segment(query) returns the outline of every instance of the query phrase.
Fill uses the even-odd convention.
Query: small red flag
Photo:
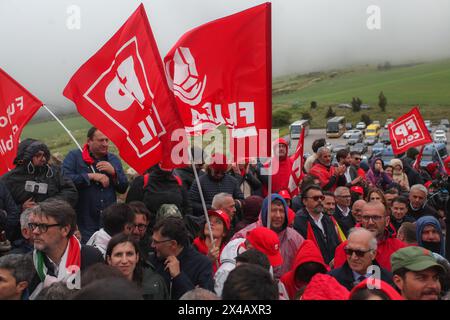
[[[303,173],[304,157],[303,159],[304,151],[304,143],[305,127],[303,127],[299,138],[298,143],[295,154],[292,159],[293,163],[290,177],[289,182],[289,190],[292,196],[298,195],[299,191],[299,184],[304,175]]]

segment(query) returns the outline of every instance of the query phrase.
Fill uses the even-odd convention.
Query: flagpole
[[[63,128],[71,138],[73,141],[77,146],[82,153],[82,149],[78,142],[69,130],[55,114],[45,105],[43,105],[43,106]],[[96,172],[95,171],[92,165],[90,165],[91,170],[94,172]]]
[[[270,220],[271,212],[271,206],[272,200],[271,202],[272,188],[272,156],[269,161],[268,174],[269,174],[268,181],[268,207],[267,224],[267,228],[269,228],[270,230],[271,218]]]
[[[205,201],[198,175],[195,165],[194,157],[193,156],[191,150],[192,149],[188,147],[188,151],[189,157],[192,167],[197,185],[199,192],[202,205],[210,236],[211,243],[214,249],[216,247],[214,242],[214,238],[212,232],[212,230],[209,218]],[[219,263],[216,259],[216,265],[218,269],[219,267]]]
[[[441,165],[442,171],[443,169],[445,173],[445,166],[442,159],[436,146],[434,142],[433,141],[433,146],[438,156],[439,161]]]
[[[267,128],[272,128],[272,50],[271,17],[271,2],[266,3],[267,7],[266,14],[266,28],[265,32],[266,36],[266,78],[267,76],[266,82],[267,86],[266,99],[268,113],[267,115],[268,121]],[[268,171],[269,175],[268,180],[268,205],[267,228],[271,229],[270,228],[271,205],[272,203],[271,199],[272,193],[272,175],[273,161],[272,154],[273,150],[272,145],[271,130],[269,130],[268,135],[268,147],[269,155],[270,159]]]

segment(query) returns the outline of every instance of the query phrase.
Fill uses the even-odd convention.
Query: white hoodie
[[[90,246],[92,246],[96,248],[102,253],[103,257],[104,258],[105,258],[106,250],[111,237],[102,227],[101,229],[93,234],[86,244]]]

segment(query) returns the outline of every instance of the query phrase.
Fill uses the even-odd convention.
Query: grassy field
[[[366,113],[374,120],[380,120],[383,124],[386,118],[395,118],[405,113],[414,105],[418,105],[425,119],[430,119],[434,123],[443,118],[450,118],[450,59],[431,63],[418,64],[406,67],[393,67],[389,70],[379,71],[376,66],[361,66],[340,70],[325,72],[312,73],[305,75],[291,75],[278,78],[273,80],[273,110],[286,109],[291,113],[291,122],[300,118],[302,112],[310,112],[313,118],[312,123],[313,128],[325,127],[326,121],[325,116],[328,106],[332,106],[337,115],[345,115],[348,121],[355,123],[360,121],[361,114]],[[38,123],[30,123],[23,131],[22,138],[31,137],[45,141],[49,146],[52,152],[58,151],[64,155],[70,150],[76,147],[60,125],[55,121],[49,121]],[[80,144],[84,144],[87,130],[91,126],[82,116],[74,115],[63,119],[64,124],[70,129]],[[373,109],[355,113],[346,109],[339,109],[334,106],[340,103],[350,103],[353,97],[359,97],[365,104],[369,104]],[[382,90],[388,101],[385,114],[378,107],[378,94]],[[318,105],[317,109],[310,110],[310,101],[317,101]],[[287,125],[281,128],[281,135],[287,134]],[[116,152],[113,146],[112,151]]]

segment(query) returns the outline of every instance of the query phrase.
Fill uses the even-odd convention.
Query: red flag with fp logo
[[[14,168],[13,160],[16,156],[20,137],[22,130],[38,110],[43,104],[40,100],[36,98],[4,71],[0,67],[0,152],[1,156],[0,167],[0,175],[1,175]]]
[[[399,154],[407,151],[409,148],[426,144],[433,141],[425,124],[417,106],[409,112],[400,117],[389,125],[388,128],[392,147],[394,154]]]
[[[64,90],[63,94],[75,103],[80,114],[95,126],[113,141],[117,147],[122,158],[132,167],[141,174],[151,166],[161,161],[161,167],[172,168],[181,164],[180,153],[185,151],[186,141],[184,127],[178,115],[173,95],[167,84],[160,55],[149,24],[145,10],[142,4],[138,8],[108,42],[85,63],[78,70],[72,77]],[[171,141],[171,134],[178,129],[175,141]],[[182,154],[186,158],[184,162],[187,162],[187,153]]]
[[[209,22],[191,30],[183,35],[167,54],[164,60],[169,87],[173,90],[179,111],[187,132],[192,135],[203,134],[221,125],[226,125],[231,131],[231,138],[244,138],[258,135],[260,129],[271,129],[271,3],[265,3],[229,16]],[[264,144],[265,150],[270,149],[270,135]]]

